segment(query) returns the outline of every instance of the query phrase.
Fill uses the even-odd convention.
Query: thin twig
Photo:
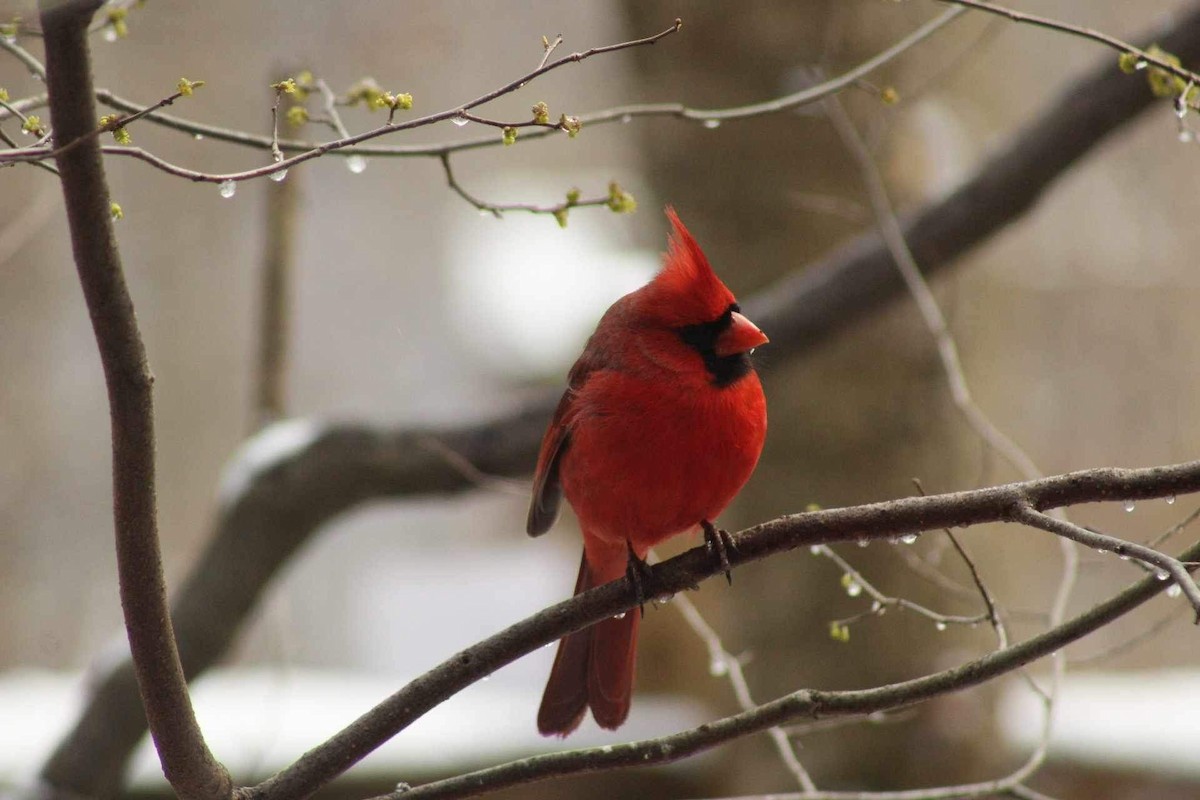
[[[1140,60],[1153,65],[1182,79],[1194,83],[1200,83],[1200,75],[1146,51],[1118,38],[1095,30],[1032,14],[1021,12],[981,0],[936,0],[942,3],[976,10],[1003,17],[1017,23],[1025,24],[1075,36],[1097,42],[1119,52],[1133,54]]]
[[[44,83],[47,76],[45,66],[30,52],[8,37],[0,36],[0,49],[6,50],[17,58],[29,71],[35,78]]]
[[[537,69],[544,68],[553,51],[563,42],[563,35],[558,33],[552,42],[543,36],[543,42],[544,52]]]
[[[286,382],[288,359],[288,344],[291,321],[291,289],[296,233],[299,228],[298,220],[299,190],[295,176],[279,185],[270,187],[266,201],[266,238],[264,246],[259,299],[258,356],[255,377],[256,385],[252,424],[256,430],[284,417],[286,413]]]
[[[706,123],[746,119],[783,112],[821,99],[838,92],[917,45],[964,13],[965,9],[949,9],[882,52],[828,82],[788,95],[760,103],[716,109],[699,109],[680,103],[637,104],[614,107],[595,113],[578,115],[585,127],[643,117],[671,117],[698,123]],[[497,90],[461,106],[401,124],[386,124],[359,134],[324,143],[282,140],[277,144],[283,151],[298,153],[281,164],[285,167],[329,153],[345,156],[438,157],[456,152],[500,145],[500,138],[490,137],[460,142],[429,145],[354,147],[360,143],[391,133],[424,126],[460,116],[461,112],[489,101],[556,67],[604,52],[652,43],[678,29],[673,27],[651,37],[579,53],[549,64]],[[104,153],[137,158],[167,173],[191,180],[217,183],[247,180],[270,174],[271,168],[267,167],[227,174],[203,173],[173,164],[139,148],[106,147]],[[270,150],[271,138],[204,124],[162,114],[151,114],[150,119],[178,130],[211,138]],[[122,110],[141,109],[138,105],[102,90],[96,94],[101,102]],[[557,132],[557,128],[531,130],[518,139],[518,143],[534,140]],[[0,150],[0,160],[29,160],[34,156]]]
[[[468,203],[480,211],[489,213],[498,219],[507,211],[524,212],[535,214],[559,216],[574,208],[608,206],[611,199],[609,195],[569,200],[550,205],[541,205],[529,203],[507,203],[501,204],[485,201],[468,192],[457,180],[451,164],[451,155],[445,154],[440,159],[448,187]]]
[[[1012,438],[998,428],[975,403],[970,393],[957,348],[946,321],[909,245],[892,205],[881,174],[868,148],[837,98],[831,97],[825,101],[829,117],[858,165],[883,240],[936,345],[954,404],[970,426],[989,448],[999,453],[1028,480],[1036,479],[1042,474],[1032,459]],[[1066,670],[1065,652],[1057,652],[1052,659],[1052,678],[1050,690],[1042,693],[1030,679],[1030,684],[1040,696],[1044,705],[1041,735],[1033,752],[1022,765],[1000,782],[1009,786],[1021,783],[1039,769],[1047,754],[1053,719],[1053,704]],[[1057,627],[1065,619],[1068,603],[1078,576],[1079,555],[1069,541],[1064,539],[1059,542],[1062,561],[1061,574],[1048,616],[1049,628]],[[1065,525],[1070,525],[1064,512],[1057,510],[1052,512],[1053,518]]]
[[[673,598],[672,603],[680,612],[689,626],[705,645],[709,653],[710,669],[714,675],[721,674],[726,675],[733,689],[736,701],[744,712],[758,707],[752,696],[739,659],[726,651],[718,635],[687,596],[680,594]],[[780,726],[771,726],[766,730],[784,765],[803,790],[809,793],[818,789],[796,754],[795,747],[787,734]]]
[[[1184,530],[1200,517],[1200,508],[1199,506],[1181,521],[1147,543],[1149,547],[1157,548],[1171,538]]]
[[[987,614],[967,616],[942,614],[905,598],[889,596],[880,591],[846,560],[829,547],[822,545],[812,547],[813,554],[823,556],[832,561],[843,571],[847,591],[855,596],[864,591],[873,602],[870,609],[862,613],[846,619],[836,620],[831,624],[847,625],[868,616],[880,616],[889,608],[899,608],[911,611],[932,621],[941,629],[950,624],[972,626],[989,619]]]
[[[1012,519],[1055,534],[1096,550],[1128,556],[1158,569],[1155,576],[1164,581],[1169,578],[1175,581],[1196,611],[1196,624],[1200,625],[1200,589],[1180,560],[1143,545],[1098,533],[1041,512],[1027,504],[1019,504],[1013,511]]]
[[[1073,657],[1069,658],[1069,662],[1072,666],[1087,665],[1101,662],[1131,651],[1144,642],[1156,636],[1180,619],[1178,608],[1173,608],[1170,612],[1148,627],[1141,628],[1133,635],[1121,641],[1085,656]]]

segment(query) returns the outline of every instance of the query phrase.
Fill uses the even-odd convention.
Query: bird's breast
[[[765,399],[757,376],[752,372],[728,387],[641,380],[618,372],[603,372],[590,379],[578,395],[579,410],[560,469],[564,493],[576,512],[585,535],[623,544],[627,538],[639,552],[670,536],[695,527],[702,520],[715,520],[749,478],[761,453],[766,431]]]

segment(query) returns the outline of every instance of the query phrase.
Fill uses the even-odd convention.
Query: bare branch
[[[1046,656],[1127,613],[1163,590],[1163,584],[1150,576],[1077,617],[1035,637],[957,667],[912,680],[873,689],[835,692],[800,690],[743,713],[711,722],[697,728],[660,738],[615,745],[536,756],[384,796],[389,800],[424,800],[468,797],[554,777],[632,766],[674,762],[768,727],[805,718],[855,716],[909,706],[936,696],[974,686]],[[935,800],[939,798],[978,797],[1006,790],[1028,779],[1024,769],[1004,779],[954,787],[882,793],[819,792],[772,795],[797,800],[860,798],[868,800]],[[709,560],[701,547],[654,568],[655,572],[685,559]],[[1200,556],[1200,543],[1184,553],[1188,559]],[[594,590],[574,598],[581,602],[604,590]],[[752,531],[738,536],[739,548]],[[710,574],[720,571],[719,565],[709,565]],[[629,609],[636,604],[629,589]],[[928,498],[916,498],[905,502],[926,502]],[[818,515],[836,512],[814,512]]]
[[[292,430],[305,429],[302,445],[282,453],[266,467],[256,468],[226,496],[213,540],[175,599],[173,613],[186,673],[192,677],[207,669],[224,650],[270,578],[303,543],[331,519],[365,501],[462,491],[473,484],[456,469],[415,443],[420,436],[434,436],[489,475],[527,474],[557,397],[546,396],[511,414],[477,425],[448,430],[379,430],[366,426],[325,427],[301,422],[285,423]],[[1107,61],[1098,69],[1066,88],[1038,119],[1013,133],[992,158],[954,192],[917,210],[903,222],[905,239],[924,270],[938,269],[1027,211],[1056,179],[1100,142],[1151,104],[1151,92]],[[904,290],[889,252],[878,234],[864,234],[743,304],[770,335],[777,359],[803,356]],[[41,772],[47,783],[89,795],[109,795],[119,787],[123,764],[145,728],[131,666],[125,661],[104,674],[76,725]],[[1145,36],[1184,59],[1200,59],[1200,12],[1200,8],[1174,22],[1174,27]],[[1113,500],[1130,496],[1115,490]],[[232,465],[244,468],[244,455]],[[271,427],[261,437],[278,435]]]
[[[632,104],[580,115],[579,120],[585,126],[624,121],[637,117],[672,117],[701,124],[751,118],[783,112],[821,99],[840,91],[920,43],[965,12],[961,9],[950,9],[877,55],[828,82],[788,95],[760,103],[720,109],[697,109],[678,103]],[[679,29],[673,27],[651,37],[574,54],[547,65],[489,94],[456,108],[400,124],[387,124],[363,133],[324,143],[284,140],[276,142],[281,151],[299,153],[282,164],[288,166],[329,153],[345,156],[438,157],[457,152],[501,145],[499,138],[490,137],[449,144],[384,146],[354,146],[360,143],[389,133],[428,125],[461,116],[463,112],[523,86],[534,77],[562,65],[604,52],[651,43]],[[173,164],[140,148],[106,147],[104,153],[134,157],[170,174],[196,181],[218,182],[248,180],[269,173],[268,167],[227,174],[206,174]],[[154,112],[150,118],[171,128],[220,140],[269,150],[273,144],[271,138],[194,122]],[[145,108],[101,89],[96,95],[100,101],[120,110],[135,111]],[[530,130],[517,143],[535,140],[554,133],[559,126]],[[33,160],[37,154],[0,151],[0,160]]]
[[[233,789],[228,774],[209,752],[194,716],[167,608],[156,522],[152,381],[111,225],[110,200],[98,145],[92,133],[97,127],[87,42],[87,25],[100,2],[47,2],[41,3],[51,114],[59,141],[66,145],[58,159],[75,261],[95,333],[107,385],[112,424],[114,518],[120,594],[138,685],[165,776],[184,800],[225,800]],[[77,147],[69,146],[78,139],[85,140]]]
[[[971,491],[902,499],[868,505],[787,516],[744,530],[735,536],[736,548],[728,560],[735,566],[798,547],[861,539],[883,539],[931,529],[1012,520],[1024,503],[1039,510],[1080,503],[1131,497],[1140,499],[1200,490],[1200,461],[1141,470],[1099,469]],[[244,790],[242,800],[275,800],[307,795],[320,788],[448,698],[505,665],[569,633],[638,606],[638,594],[626,579],[601,586],[548,608],[460,652],[412,682],[284,770],[255,787]],[[859,714],[863,707],[824,700],[826,693],[801,692],[781,700],[675,738],[640,749],[615,748],[593,761],[572,761],[580,751],[563,755],[570,764],[588,763],[587,771],[609,764],[612,756],[669,761],[731,739],[818,712],[822,717],[852,707]],[[947,692],[941,681],[956,674],[952,687],[962,688],[1056,650],[1094,627],[1078,621],[1071,626],[1055,628],[1054,645],[1045,649],[1045,635],[978,661],[975,668],[899,685],[936,686]],[[674,595],[723,570],[703,545],[653,567],[648,596]],[[1166,587],[1152,577],[1131,589],[1141,602]],[[922,689],[902,702],[869,707],[872,712],[927,698]],[[984,665],[1001,653],[1005,668],[993,674]],[[1019,771],[1012,779],[1023,780],[1028,775]],[[1096,610],[1083,616],[1093,620]]]
[[[1146,546],[1095,532],[1043,513],[1029,505],[1019,504],[1015,511],[1013,519],[1100,551],[1128,556],[1156,568],[1158,579],[1165,581],[1171,579],[1180,587],[1196,612],[1195,624],[1200,625],[1200,590],[1183,564],[1178,560]]]
[[[1006,18],[1014,22],[1031,25],[1097,42],[1121,53],[1129,53],[1135,56],[1141,61],[1155,66],[1193,84],[1200,84],[1200,75],[1115,37],[1095,30],[1032,14],[1017,11],[982,0],[937,0],[942,3],[973,9]]]

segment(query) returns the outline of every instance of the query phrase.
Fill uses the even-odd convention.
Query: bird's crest
[[[672,327],[704,323],[720,317],[735,301],[734,296],[714,272],[701,248],[679,218],[672,207],[668,206],[665,213],[672,225],[672,233],[662,269],[647,287],[646,304],[655,316]]]

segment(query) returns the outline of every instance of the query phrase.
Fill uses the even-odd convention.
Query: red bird
[[[671,208],[666,211],[674,231],[663,268],[650,283],[618,300],[607,310],[570,373],[567,386],[540,448],[527,527],[531,537],[545,533],[556,519],[563,494],[574,509],[582,531],[584,549],[575,594],[642,570],[647,550],[667,538],[702,527],[724,561],[721,538],[711,523],[727,506],[752,473],[760,455],[766,431],[766,401],[749,354],[769,339],[741,313],[733,295],[714,273],[702,251]],[[598,725],[613,730],[625,722],[631,703],[639,613],[627,613],[562,638],[538,713],[538,729],[544,735],[566,736],[578,726],[589,706]]]

